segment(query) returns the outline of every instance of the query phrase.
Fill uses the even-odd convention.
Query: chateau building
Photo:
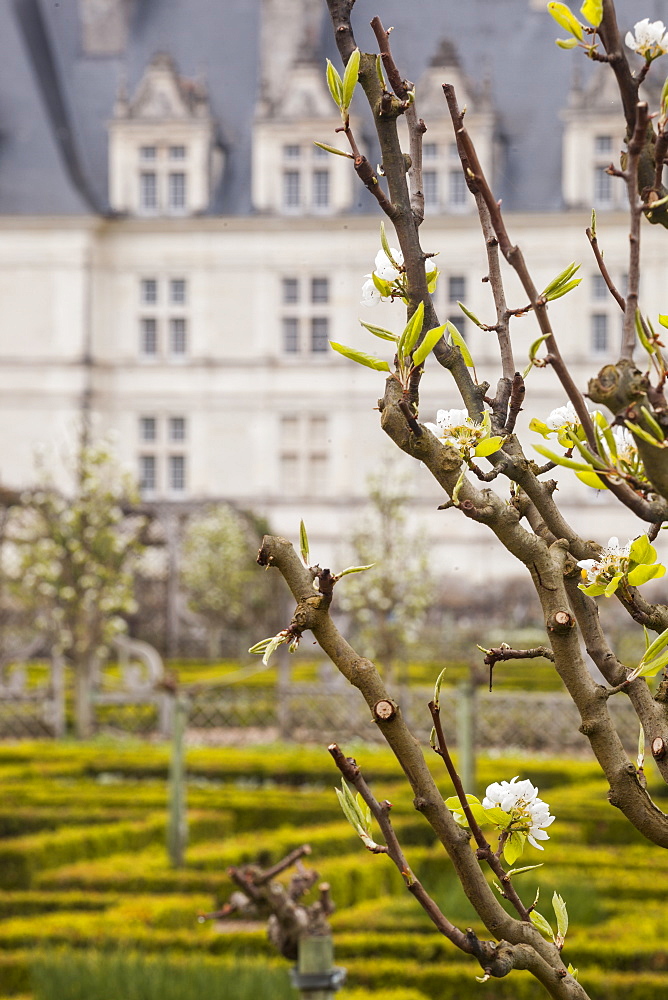
[[[359,300],[379,246],[379,207],[357,179],[348,160],[315,147],[314,140],[343,147],[338,113],[325,83],[325,58],[337,63],[324,3],[319,0],[62,0],[6,0],[0,17],[0,483],[20,489],[34,481],[34,449],[47,444],[57,455],[87,419],[96,435],[116,431],[121,459],[135,471],[145,498],[178,503],[223,498],[266,515],[276,532],[295,538],[302,516],[320,563],[340,564],[343,543],[363,512],[369,473],[390,462],[410,480],[417,526],[447,555],[448,570],[476,583],[508,566],[477,525],[436,508],[442,499],[428,475],[384,441],[375,408],[383,375],[356,366],[329,349],[329,339],[381,354],[358,320],[400,329],[402,307],[385,303],[371,313]],[[514,241],[520,243],[539,287],[572,261],[581,262],[579,289],[550,306],[562,349],[580,386],[618,351],[622,315],[598,273],[584,232],[594,206],[608,269],[623,291],[627,266],[628,230],[623,185],[605,171],[622,150],[623,122],[609,69],[553,45],[559,29],[535,0],[423,0],[414,5],[387,0],[377,9],[389,26],[397,63],[416,80],[417,110],[425,122],[423,248],[438,255],[437,312],[465,335],[479,376],[495,384],[500,372],[493,337],[466,320],[457,302],[491,324],[493,308],[477,214],[460,169],[441,84],[452,82]],[[626,534],[630,519],[601,495],[565,475],[560,493],[569,518],[587,535]],[[644,225],[643,307],[652,315],[665,311],[666,233]],[[434,420],[438,408],[459,405],[450,376],[431,359],[422,384],[421,419]],[[565,399],[550,372],[541,368],[527,378],[526,415],[544,418]],[[361,92],[353,101],[352,124],[360,145],[375,165],[378,155]],[[537,327],[530,315],[512,325],[517,368],[524,368]],[[627,0],[617,5],[624,30],[641,16],[668,18],[668,3],[649,0],[642,10]],[[359,1],[359,43],[370,51],[375,44],[367,23],[377,8]],[[508,300],[514,308],[526,305],[519,284],[508,274]],[[652,69],[647,84],[660,90],[664,76]]]

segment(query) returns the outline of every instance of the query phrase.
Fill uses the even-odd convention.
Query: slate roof
[[[251,131],[259,78],[260,0],[135,0],[128,47],[121,57],[87,56],[81,51],[78,0],[7,0],[0,4],[0,214],[58,214],[68,216],[107,211],[107,122],[122,78],[132,94],[151,57],[159,50],[170,53],[183,77],[205,76],[211,103],[229,157],[224,180],[209,209],[214,214],[250,214]],[[592,69],[578,53],[560,51],[553,42],[560,30],[544,10],[531,9],[527,0],[360,0],[354,10],[357,40],[363,49],[376,49],[368,21],[378,12],[386,26],[393,25],[392,46],[398,63],[407,76],[418,80],[446,37],[455,45],[463,71],[478,80],[488,75],[504,156],[496,187],[507,209],[560,210],[560,108],[565,105],[575,64],[579,65],[584,76]],[[624,31],[642,16],[668,21],[668,0],[618,0],[618,18]],[[336,58],[323,0],[322,56]],[[657,63],[657,76],[668,70]]]

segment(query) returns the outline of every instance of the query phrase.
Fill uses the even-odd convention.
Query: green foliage
[[[371,479],[369,494],[371,509],[352,538],[352,562],[372,566],[366,573],[348,579],[337,588],[337,596],[341,609],[347,612],[355,640],[368,656],[376,660],[391,674],[419,640],[428,609],[433,600],[434,584],[429,571],[426,545],[416,533],[407,529],[406,496],[396,478],[380,476]]]
[[[237,511],[227,504],[219,504],[210,508],[190,522],[184,539],[182,555],[182,581],[188,597],[188,607],[204,619],[210,631],[210,655],[218,655],[223,632],[236,637],[236,653],[250,645],[246,636],[254,631],[253,626],[263,618],[263,611],[269,605],[274,594],[273,582],[268,575],[257,572],[257,551],[261,542],[261,535],[251,517]]]
[[[386,1000],[388,980],[396,987],[396,1000],[418,1000],[418,996],[468,996],[475,987],[475,967],[457,959],[451,945],[437,934],[386,857],[368,854],[342,816],[334,792],[336,773],[328,756],[319,748],[270,746],[247,749],[192,748],[188,752],[191,845],[185,870],[171,870],[163,847],[165,787],[168,751],[164,746],[0,744],[3,807],[7,816],[14,808],[33,827],[43,809],[50,831],[5,841],[2,847],[32,864],[32,888],[0,894],[0,996],[30,991],[29,966],[34,957],[50,966],[59,959],[58,947],[103,970],[121,955],[138,953],[153,968],[135,973],[139,989],[161,980],[160,968],[208,968],[229,985],[227,970],[244,955],[269,969],[277,965],[263,929],[240,929],[218,934],[211,924],[197,924],[197,912],[211,909],[228,897],[232,887],[225,868],[250,861],[271,864],[300,843],[310,842],[320,879],[329,882],[338,911],[332,916],[337,962],[348,969],[350,986],[339,995],[342,1000],[364,990],[369,1000]],[[668,858],[656,854],[637,836],[630,842],[628,824],[609,804],[594,762],[539,760],[532,762],[532,777],[544,789],[558,821],[551,830],[548,865],[513,875],[513,883],[529,901],[539,886],[542,900],[566,899],[571,923],[563,960],[579,967],[582,980],[595,1000],[646,1000],[665,974],[662,889],[668,874]],[[399,781],[399,767],[386,748],[366,748],[360,761],[377,794],[393,801],[392,819],[412,870],[432,891],[441,908],[457,923],[483,933],[449,861]],[[485,983],[486,995],[503,1000],[535,1000],[535,982],[520,975],[509,981]],[[482,758],[479,763],[480,786],[526,768],[526,762]],[[552,913],[549,902],[540,907],[557,935],[565,933],[564,913]],[[444,796],[451,793],[440,759],[429,760]],[[87,1000],[97,1000],[96,985],[83,970]],[[97,812],[90,827],[80,823],[87,808]],[[118,822],[99,822],[110,810]],[[108,981],[118,987],[111,964]],[[76,967],[69,965],[72,980],[78,981]],[[55,824],[60,807],[63,826]]]
[[[23,495],[21,506],[14,509],[9,533],[20,554],[19,573],[13,583],[14,594],[33,611],[35,626],[53,636],[54,648],[61,651],[80,669],[105,655],[114,636],[126,628],[125,617],[137,610],[133,595],[133,570],[142,551],[139,535],[144,525],[143,517],[125,517],[122,505],[138,500],[135,483],[121,469],[110,447],[104,443],[80,447],[72,473],[75,484],[73,495],[67,496],[55,489],[42,466],[43,486]]]
[[[292,1000],[294,994],[286,969],[251,960],[222,963],[208,961],[200,957],[187,959],[148,958],[142,954],[122,952],[107,954],[98,951],[82,954],[65,950],[39,954],[29,965],[35,1000],[118,1000],[124,998],[135,1000],[224,1000],[254,1000],[258,997],[270,997],[274,1000]]]

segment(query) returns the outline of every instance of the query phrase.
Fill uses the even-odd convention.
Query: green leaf
[[[569,963],[567,969],[568,972],[577,982],[578,978],[578,969],[574,967],[573,967],[571,963]]]
[[[362,795],[358,792],[355,797],[355,801],[358,811],[362,817],[363,821],[364,829],[368,832],[371,826],[371,810],[362,797]]]
[[[511,869],[506,873],[510,878],[514,875],[522,873],[542,867],[544,863],[538,863],[540,864]]]
[[[487,822],[496,827],[506,829],[511,820],[511,815],[499,807],[492,807],[484,809]]]
[[[346,782],[342,778],[341,785],[341,790],[335,789],[340,805],[346,817],[358,834],[361,832],[368,832],[365,822],[365,817],[356,798],[352,794]]]
[[[418,339],[422,329],[424,318],[424,302],[420,302],[408,322],[400,338],[398,346],[398,353],[400,358],[406,357],[415,345]]]
[[[641,565],[636,567],[629,572],[627,578],[630,585],[636,587],[640,586],[652,579],[657,579],[663,577],[666,572],[666,567],[659,563],[652,565]]]
[[[586,585],[582,584],[578,584],[579,589],[580,589],[586,594],[590,596],[599,596],[605,593],[606,589],[604,585],[596,584]]]
[[[342,107],[348,109],[351,103],[354,91],[358,81],[360,60],[360,49],[356,47],[350,55],[345,68],[342,84]]]
[[[474,362],[464,339],[457,329],[449,320],[445,325],[448,334],[453,344],[455,344],[459,349],[462,355],[463,360],[467,367],[474,368]]]
[[[364,565],[360,566],[354,566],[348,567],[336,574],[337,579],[350,574],[363,572],[369,570],[377,564],[373,563],[373,564]]]
[[[664,314],[660,314],[658,318],[659,318],[659,322],[663,327],[668,328],[668,315]],[[668,84],[668,80],[667,78],[667,82]]]
[[[383,297],[389,297],[392,290],[392,283],[380,278],[375,271],[371,273],[372,280],[376,289],[380,292]]]
[[[309,544],[306,530],[303,519],[300,522],[300,548],[302,560],[307,567],[309,564]]]
[[[655,549],[651,544],[647,535],[643,533],[632,542],[630,546],[629,553],[630,560],[634,563],[639,564],[646,564],[655,563],[657,558],[657,553]]]
[[[413,362],[416,368],[423,363],[441,338],[445,329],[445,325],[429,330],[423,340],[418,346],[413,353]]]
[[[327,59],[327,67],[326,74],[327,82],[332,98],[340,109],[342,106],[342,89],[343,85],[340,75],[329,59]]]
[[[651,658],[646,653],[636,668],[635,667],[626,680],[632,681],[637,677],[653,677],[668,665],[668,650],[664,649],[661,652]]]
[[[354,156],[350,153],[322,142],[314,141],[314,145],[324,150],[333,154],[339,155],[347,158],[354,159]]]
[[[444,667],[439,674],[436,680],[434,689],[433,702],[435,707],[438,708],[440,707],[440,692],[443,681],[446,673],[447,667]]]
[[[606,471],[608,467],[607,463],[601,460],[599,456],[595,455],[580,439],[577,434],[571,431],[566,431],[566,437],[570,445],[574,445],[591,466],[599,470]]]
[[[541,294],[541,298],[546,298],[552,293],[569,281],[581,265],[572,262],[551,281],[550,281]]]
[[[396,267],[396,263],[392,255],[386,233],[384,222],[381,219],[380,226],[380,238],[381,246],[391,264]]]
[[[387,90],[383,72],[382,58],[379,53],[376,58],[376,70],[379,81],[383,90]]]
[[[542,343],[544,343],[548,338],[549,334],[545,333],[542,337],[538,337],[533,343],[529,349],[529,360],[533,361],[536,356],[536,352]]]
[[[608,489],[607,483],[592,471],[590,472],[576,472],[576,477],[586,485],[591,488],[599,490]]]
[[[267,638],[260,641],[249,648],[248,652],[254,654],[264,653],[267,647],[271,640],[271,638]]]
[[[648,646],[642,659],[641,663],[654,657],[659,652],[668,646],[668,629],[666,629]]]
[[[563,296],[576,287],[581,283],[582,279],[575,279],[563,285],[543,297],[545,297],[547,301],[553,301]]]
[[[624,574],[621,572],[617,572],[603,590],[606,597],[612,596],[618,588],[619,584],[623,578]]]
[[[543,335],[535,340],[531,345],[529,352],[530,365],[525,371],[524,378],[528,374],[535,360],[536,354],[540,346],[548,339],[548,335]]]
[[[452,811],[462,811],[462,805],[458,796],[451,796],[445,800],[446,807]],[[467,802],[480,804],[480,801],[478,797],[472,793],[467,793],[465,795]]]
[[[561,896],[555,891],[553,894],[552,903],[557,922],[557,933],[555,941],[558,948],[562,947],[567,933],[569,924],[566,904]]]
[[[558,455],[541,445],[533,445],[534,450],[556,464],[581,472],[589,472],[593,471],[589,465]]]
[[[629,420],[625,420],[624,423],[632,433],[654,447],[661,448],[662,446],[662,441],[658,440],[637,424],[633,423]]]
[[[469,808],[474,819],[480,826],[488,825],[489,821],[486,814],[486,811],[480,803],[477,801],[469,803]]]
[[[360,321],[362,326],[375,336],[398,344],[399,336],[385,329]]]
[[[540,434],[546,438],[555,430],[551,428],[545,423],[533,417],[529,424],[529,429]]]
[[[573,35],[579,41],[583,41],[583,32],[582,27],[565,3],[557,2],[548,2],[547,7],[548,11],[558,24]]]
[[[474,453],[478,457],[486,457],[499,450],[505,439],[501,436],[493,436],[482,440],[476,447]]]
[[[330,345],[334,350],[353,361],[369,368],[380,371],[391,371],[388,362],[369,355],[365,353],[343,345],[330,341]]]
[[[513,831],[503,846],[503,855],[507,863],[512,866],[516,860],[520,857],[523,852],[526,840],[526,834],[519,831]]]
[[[462,312],[479,328],[483,329],[483,325],[479,319],[469,310],[466,307],[461,301],[457,301],[457,304]]]
[[[529,915],[532,923],[544,936],[554,941],[554,934],[550,925],[546,919],[539,913],[535,910],[532,910]]]
[[[641,406],[640,409],[643,416],[651,431],[657,439],[662,441],[665,440],[665,434],[663,429],[650,412],[645,406]]]
[[[601,451],[604,452],[606,448],[611,457],[616,460],[618,455],[617,444],[614,435],[603,414],[599,411],[595,411],[593,415],[594,419],[594,426],[598,441],[601,442],[601,435],[605,443],[605,447],[601,447]]]
[[[637,307],[636,309],[634,320],[636,333],[645,351],[651,356],[656,353],[656,348],[654,344],[650,342],[646,334],[641,312]]]
[[[463,486],[466,481],[465,472],[466,471],[462,470],[453,490],[452,497],[453,503],[457,506],[459,503],[459,497],[461,490]]]
[[[575,37],[567,39],[555,39],[555,44],[559,47],[563,49],[572,49],[578,45],[578,41]]]
[[[580,10],[584,18],[594,27],[598,27],[601,22],[603,15],[603,0],[585,0]]]

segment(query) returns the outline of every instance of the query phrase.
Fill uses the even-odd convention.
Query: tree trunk
[[[215,625],[209,625],[207,631],[208,659],[211,663],[216,662],[220,657],[220,653],[223,633],[223,629],[219,626]]]
[[[87,739],[92,735],[93,723],[93,710],[92,699],[93,661],[86,659],[74,662],[75,696],[75,734],[78,739]]]

